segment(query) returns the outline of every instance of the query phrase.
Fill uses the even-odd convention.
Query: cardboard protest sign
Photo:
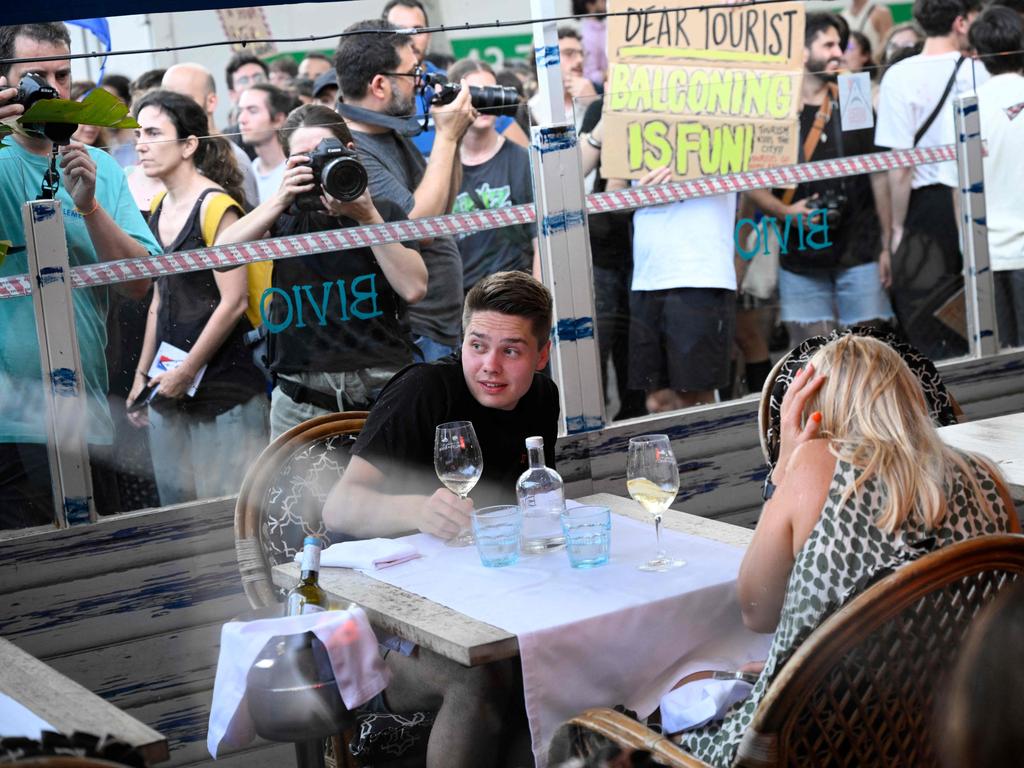
[[[668,0],[671,4],[635,8],[626,0],[611,0],[609,11],[626,14],[608,18],[609,81],[604,99],[602,173],[608,177],[639,178],[654,169],[669,165],[678,179],[773,167],[796,162],[797,156],[804,43],[804,4],[800,2],[703,7],[700,0]]]

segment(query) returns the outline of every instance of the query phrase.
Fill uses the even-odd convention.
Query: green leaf
[[[24,114],[19,118],[19,123],[73,123],[112,128],[137,128],[138,124],[130,114],[127,106],[114,96],[102,88],[95,88],[83,101],[79,102],[60,99],[50,99],[37,102]]]

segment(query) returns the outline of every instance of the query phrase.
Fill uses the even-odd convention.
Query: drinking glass
[[[457,421],[439,424],[435,430],[434,457],[435,471],[442,484],[462,499],[466,499],[482,474],[483,462],[478,440],[471,421]],[[456,537],[447,542],[449,546],[468,546],[474,544],[473,535],[470,527],[460,531]]]
[[[679,488],[678,466],[667,435],[647,435],[629,439],[627,466],[627,488],[630,496],[654,517],[657,543],[657,551],[655,557],[638,567],[644,571],[663,572],[685,565],[685,561],[667,555],[660,542],[660,528],[663,513],[675,499]]]
[[[497,568],[515,564],[519,560],[521,528],[523,516],[517,505],[500,505],[481,508],[473,511],[471,521],[475,542],[482,564],[486,567]]]

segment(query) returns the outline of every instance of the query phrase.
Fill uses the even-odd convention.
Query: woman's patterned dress
[[[883,501],[878,485],[871,479],[862,486],[858,495],[838,506],[844,490],[853,483],[859,472],[849,464],[838,460],[821,517],[796,558],[788,584],[780,619],[764,668],[749,697],[733,706],[724,720],[684,734],[681,744],[690,752],[713,766],[724,768],[732,764],[742,735],[749,725],[768,685],[802,642],[829,616],[872,582],[876,576],[919,557],[931,549],[979,535],[1005,532],[1008,523],[1003,501],[992,478],[985,467],[968,456],[983,491],[998,516],[993,521],[980,508],[968,482],[958,473],[955,477],[949,510],[938,529],[927,531],[920,522],[909,522],[894,534],[886,534],[872,523]]]

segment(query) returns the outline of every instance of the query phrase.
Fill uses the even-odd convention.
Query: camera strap
[[[939,100],[935,107],[931,113],[915,134],[913,146],[916,147],[927,132],[935,120],[942,109],[955,83],[958,71],[966,58],[961,55],[958,59],[954,67],[953,71]]]
[[[59,187],[60,177],[57,169],[58,145],[54,143],[47,170],[44,173],[41,190],[37,200],[50,200],[55,199]]]
[[[838,97],[838,89],[834,83],[827,83],[828,91],[817,113],[813,124],[805,139],[803,146],[803,162],[810,162],[819,144],[823,132],[830,121],[834,107],[834,103]],[[792,187],[784,192],[781,198],[782,203],[786,205],[792,204],[798,187]]]

